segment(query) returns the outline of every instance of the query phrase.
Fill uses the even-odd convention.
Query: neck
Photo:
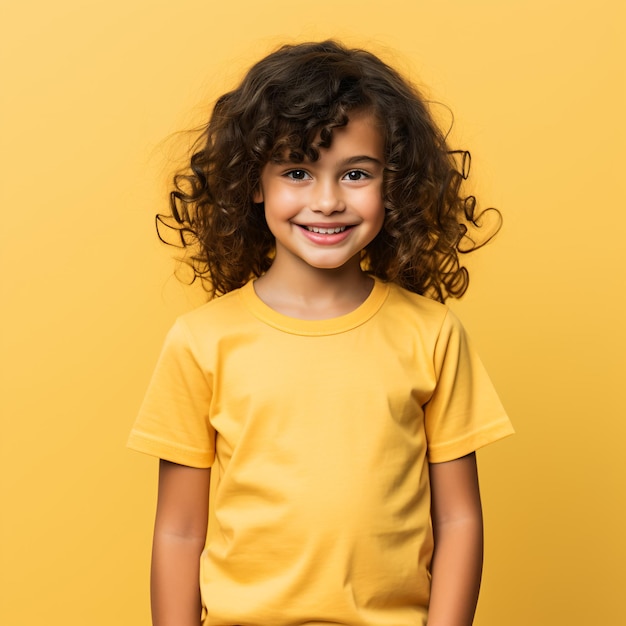
[[[320,269],[308,266],[297,272],[285,269],[278,263],[274,263],[268,271],[255,282],[256,293],[266,304],[275,310],[286,315],[302,319],[326,319],[346,314],[360,306],[370,294],[373,284],[373,279],[362,271],[356,261],[335,269]]]

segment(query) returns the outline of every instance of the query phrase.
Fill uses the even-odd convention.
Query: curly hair
[[[461,195],[462,184],[469,174],[469,152],[449,150],[444,132],[436,125],[421,94],[392,68],[366,50],[347,48],[334,41],[285,45],[258,62],[248,72],[238,87],[218,98],[209,121],[195,145],[189,168],[174,177],[174,189],[170,195],[171,216],[157,215],[157,232],[162,225],[178,230],[181,244],[191,252],[185,259],[213,297],[243,286],[247,281],[264,273],[271,266],[275,241],[265,221],[263,206],[252,201],[265,163],[286,153],[293,162],[319,159],[319,148],[330,147],[334,128],[346,126],[351,111],[364,110],[371,112],[382,126],[385,143],[383,190],[385,217],[382,230],[363,252],[362,267],[374,276],[443,302],[448,297],[461,297],[468,287],[468,270],[459,263],[459,255],[480,247],[498,231],[502,219],[495,209],[499,225],[491,235],[476,237],[482,214],[475,215],[475,197]]]

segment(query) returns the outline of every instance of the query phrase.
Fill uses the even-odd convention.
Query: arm
[[[200,626],[201,610],[199,583],[200,556],[205,544],[208,515],[210,469],[197,469],[160,460],[158,498],[152,555],[151,582],[151,598],[153,626]]]
[[[475,453],[456,460],[430,465],[430,474],[432,498],[431,512],[435,545],[432,566],[431,596],[429,609],[428,626],[471,626],[478,598],[482,570],[483,548],[483,524]]]

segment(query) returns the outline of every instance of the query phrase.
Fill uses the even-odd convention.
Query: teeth
[[[339,233],[345,231],[346,226],[339,227],[333,228],[322,228],[311,226],[307,226],[305,227],[308,231],[320,234],[334,234]]]

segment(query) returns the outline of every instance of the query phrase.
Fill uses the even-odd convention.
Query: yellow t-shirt
[[[425,624],[429,597],[432,542],[428,463],[456,459],[514,431],[481,364],[458,321],[444,305],[377,280],[369,297],[357,310],[338,318],[312,321],[289,318],[271,309],[256,296],[252,282],[181,317],[170,331],[129,442],[130,447],[180,464],[212,468],[209,525],[201,565],[201,582],[205,624],[271,626],[330,624],[357,626],[416,626]]]

